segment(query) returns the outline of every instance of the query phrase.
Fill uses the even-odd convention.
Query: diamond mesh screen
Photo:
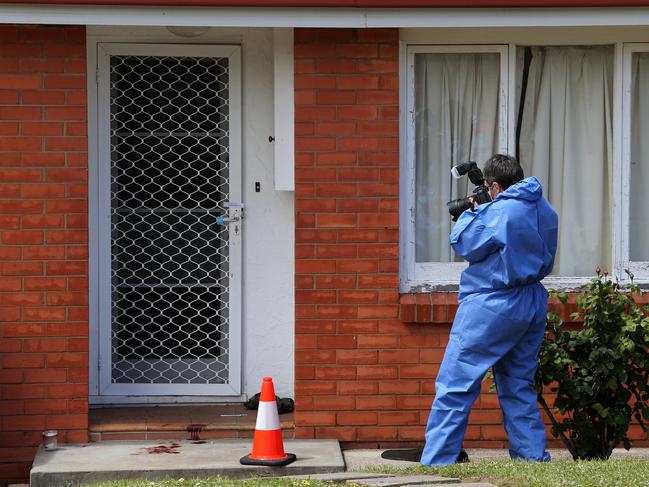
[[[228,300],[229,296],[228,227],[214,224],[214,219],[229,198],[228,146],[229,82],[227,58],[112,56],[110,61],[111,179],[112,383],[173,384],[220,384],[228,382]]]

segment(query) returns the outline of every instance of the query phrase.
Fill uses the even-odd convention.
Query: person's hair
[[[495,154],[487,160],[484,166],[483,173],[486,183],[498,182],[502,187],[504,191],[510,186],[524,179],[524,173],[522,168],[515,157],[504,154]]]

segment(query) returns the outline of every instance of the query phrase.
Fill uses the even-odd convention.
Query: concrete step
[[[30,487],[57,487],[112,480],[137,479],[190,478],[202,478],[220,475],[235,478],[244,478],[264,476],[270,477],[339,472],[345,471],[345,465],[338,441],[334,440],[288,440],[284,442],[285,451],[297,455],[296,461],[284,467],[244,466],[239,463],[240,458],[250,453],[252,445],[251,440],[225,439],[221,440],[193,441],[182,440],[164,441],[115,441],[92,443],[84,445],[61,445],[57,451],[45,451],[42,447],[38,450],[30,475]]]
[[[253,438],[257,411],[247,409],[241,404],[214,404],[204,405],[129,406],[91,408],[89,415],[89,441],[125,441],[185,439]],[[280,415],[283,438],[292,440],[294,431],[293,413]]]

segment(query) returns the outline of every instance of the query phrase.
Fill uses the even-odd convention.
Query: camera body
[[[474,207],[469,198],[472,198],[478,205],[492,201],[489,190],[485,184],[484,177],[481,171],[475,162],[470,161],[454,166],[451,170],[452,175],[456,178],[460,178],[464,175],[468,175],[470,181],[476,186],[471,197],[462,198],[450,201],[447,204],[449,212],[452,217],[452,221],[456,221],[463,212]]]

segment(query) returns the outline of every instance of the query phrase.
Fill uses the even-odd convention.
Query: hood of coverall
[[[538,282],[551,272],[557,247],[558,216],[543,196],[541,184],[536,177],[529,177],[511,186],[490,203],[480,205],[477,211],[465,211],[459,219],[451,234],[451,244],[455,252],[469,262],[469,266],[463,271],[460,286],[460,299],[470,294],[500,289],[518,287]]]

